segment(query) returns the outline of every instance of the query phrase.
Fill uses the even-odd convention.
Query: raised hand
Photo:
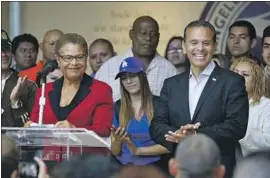
[[[10,98],[11,104],[13,104],[19,100],[20,95],[22,88],[27,87],[25,86],[26,84],[27,76],[22,77],[24,78],[20,77],[18,78],[16,86],[14,87],[11,93]]]

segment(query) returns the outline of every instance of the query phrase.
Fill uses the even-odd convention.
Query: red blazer
[[[100,81],[96,80],[89,76],[85,74],[83,78],[79,89],[73,100],[70,105],[72,105],[66,120],[72,124],[79,128],[85,128],[89,130],[92,130],[100,136],[103,137],[108,137],[110,134],[110,129],[112,125],[113,110],[113,106],[112,91],[110,86]],[[43,120],[43,124],[54,124],[61,120],[59,113],[59,105],[61,93],[63,82],[63,77],[52,83],[47,83],[45,86],[45,94],[46,102],[44,107]],[[36,92],[34,104],[33,109],[30,115],[30,120],[33,122],[38,123],[39,111],[39,99],[41,95],[41,87]]]

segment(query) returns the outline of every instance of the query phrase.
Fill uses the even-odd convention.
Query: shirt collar
[[[265,66],[265,70],[264,68],[265,74],[266,76],[270,76],[270,68],[267,67],[269,66]]]
[[[13,71],[11,71],[11,73],[4,79],[1,80],[4,81],[8,80],[13,73]]]
[[[160,55],[156,50],[156,53],[153,59],[150,63],[147,69],[146,70],[146,71],[150,70],[154,68],[159,64],[159,59]],[[132,48],[129,48],[124,54],[123,56],[124,58],[125,59],[129,57],[134,57],[134,55],[132,51]]]
[[[201,75],[210,76],[213,71],[215,67],[215,64],[212,60],[207,66],[199,75],[200,76]],[[191,67],[190,68],[190,72],[189,77],[192,77],[193,75]]]

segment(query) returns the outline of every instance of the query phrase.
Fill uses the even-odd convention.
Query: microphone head
[[[53,67],[53,69],[54,69],[58,68],[58,64],[56,60],[47,60],[47,61],[44,67],[47,65],[49,65]]]

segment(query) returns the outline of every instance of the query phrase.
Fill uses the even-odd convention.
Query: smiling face
[[[192,67],[195,68],[202,70],[210,63],[212,56],[214,53],[216,49],[217,44],[213,41],[213,35],[214,35],[211,29],[207,27],[191,27],[187,29],[186,33],[186,37],[184,45],[187,55],[187,56],[190,61]]]
[[[11,48],[9,47],[5,47],[7,48],[2,48],[1,51],[1,70],[9,70],[10,67],[12,62],[12,55]]]
[[[61,71],[62,71],[64,77],[68,79],[73,81],[80,80],[84,74],[86,70],[87,62],[86,63],[87,56],[84,51],[82,47],[80,45],[71,43],[67,43],[62,46],[59,51],[59,55],[56,55],[57,61]]]

